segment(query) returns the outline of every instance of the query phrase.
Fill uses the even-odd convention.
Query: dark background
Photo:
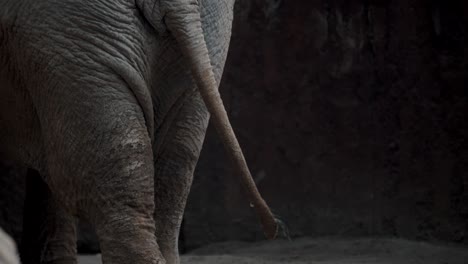
[[[467,50],[468,2],[415,0],[387,1],[361,1],[237,0],[231,48],[220,88],[233,124],[260,190],[275,213],[287,223],[293,237],[330,235],[347,236],[391,236],[422,240],[468,243],[468,125]],[[216,134],[210,127],[196,173],[183,227],[183,245],[188,249],[216,241],[231,240],[263,240],[261,230],[240,186],[238,178],[231,170]],[[0,225],[15,236],[19,234],[21,218],[22,192],[23,172],[3,166],[0,172],[10,177],[0,177]]]
[[[238,136],[261,192],[272,208],[288,225],[293,236],[339,235],[344,236],[392,236],[468,243],[468,122],[467,51],[468,3],[464,1],[320,1],[238,0],[230,51],[221,88],[222,93]],[[196,173],[187,211],[184,232],[187,246],[192,247],[213,241],[233,239],[251,240],[264,238],[235,175],[230,170],[220,143],[212,128],[208,135]]]

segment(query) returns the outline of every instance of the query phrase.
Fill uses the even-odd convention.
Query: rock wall
[[[339,1],[238,0],[230,52],[221,87],[222,95],[260,190],[275,212],[285,220],[293,236],[339,235],[399,236],[408,238],[468,242],[468,132],[467,47],[468,4],[464,1]],[[210,129],[198,167],[186,214],[184,232],[186,246],[190,248],[214,241],[238,239],[243,240],[263,239],[262,233],[235,175],[230,168],[214,131]]]

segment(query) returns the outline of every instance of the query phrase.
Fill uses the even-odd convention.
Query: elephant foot
[[[154,232],[154,222],[152,217],[135,216],[130,213],[126,213],[122,209],[119,214],[107,215],[105,221],[101,221],[96,227],[97,234],[99,238],[102,254],[102,260],[104,264],[108,263],[117,264],[131,263],[138,264],[167,264],[159,249]]]
[[[178,252],[177,247],[169,247],[167,248],[162,245],[161,246],[161,251],[166,261],[166,264],[180,264],[180,260]]]

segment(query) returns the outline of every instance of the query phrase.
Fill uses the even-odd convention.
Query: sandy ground
[[[236,242],[228,242],[210,245],[193,251],[186,255],[182,255],[182,263],[205,264],[246,264],[291,263],[342,264],[396,264],[400,263],[415,264],[468,264],[468,247],[463,247],[456,245],[431,244],[423,242],[417,242],[395,239],[376,239],[372,238],[358,239],[347,239],[329,238],[311,239],[303,238],[291,241],[281,241],[250,243]],[[79,264],[101,264],[99,256],[80,256]]]

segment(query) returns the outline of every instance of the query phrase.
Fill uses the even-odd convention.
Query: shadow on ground
[[[432,244],[425,242],[418,242],[396,239],[367,238],[355,239],[325,238],[314,239],[304,238],[291,241],[279,241],[250,243],[240,242],[227,242],[210,245],[193,251],[188,254],[182,256],[182,263],[205,264],[252,264],[285,263],[356,264],[404,264],[463,264],[468,262],[468,248],[457,245],[441,244]],[[78,264],[100,264],[100,256],[81,256]]]

